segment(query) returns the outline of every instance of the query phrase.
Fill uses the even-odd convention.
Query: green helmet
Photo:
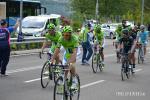
[[[55,25],[52,23],[51,23],[47,25],[47,29],[50,30],[55,29]]]
[[[94,28],[95,32],[100,32],[101,30],[101,26],[102,25],[98,24],[97,25],[96,24]]]
[[[72,27],[70,26],[65,26],[64,28],[63,26],[62,33],[72,33],[73,31]]]

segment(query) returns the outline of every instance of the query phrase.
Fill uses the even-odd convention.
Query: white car
[[[111,39],[113,39],[115,36],[115,32],[117,27],[119,23],[113,23],[111,24],[103,24],[102,23],[101,28],[104,33],[105,37],[107,37]]]
[[[49,14],[51,15],[46,15],[32,16],[25,17],[22,21],[22,32],[25,37],[31,37],[29,36],[35,37],[39,37],[44,35],[46,31],[47,27],[47,26],[50,22],[55,23],[57,18],[59,22],[61,15],[53,14]],[[19,33],[19,28],[18,26],[17,32]],[[60,27],[60,24],[57,26]]]

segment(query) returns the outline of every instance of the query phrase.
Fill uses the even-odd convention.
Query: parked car
[[[25,37],[33,36],[34,37],[38,37],[43,36],[46,32],[46,30],[48,23],[52,22],[53,23],[59,28],[60,26],[60,21],[61,23],[60,19],[61,15],[53,14],[49,14],[51,15],[47,15],[31,16],[25,17],[22,21],[22,32]],[[18,26],[17,32],[19,32],[19,28]]]
[[[109,24],[105,23],[106,24],[102,24],[101,27],[101,28],[104,33],[105,37],[107,37],[111,39],[115,38],[115,33],[117,26],[121,23],[113,23]]]

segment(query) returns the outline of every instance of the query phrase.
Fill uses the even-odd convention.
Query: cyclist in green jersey
[[[48,24],[47,27],[48,31],[45,36],[46,38],[46,40],[45,40],[41,49],[42,54],[45,47],[46,47],[49,42],[51,45],[49,52],[50,56],[52,56],[56,47],[56,46],[58,42],[59,37],[61,37],[61,33],[56,31],[56,28],[54,24],[52,23]],[[56,58],[57,62],[59,60],[59,56],[57,56]]]
[[[118,26],[115,32],[116,36],[115,43],[115,47],[117,50],[119,41],[122,37],[122,25],[118,25]]]
[[[60,37],[58,41],[57,48],[56,48],[53,56],[52,57],[51,61],[53,64],[54,59],[58,56],[56,55],[59,55],[60,51],[60,47],[63,46],[66,52],[64,56],[66,63],[64,64],[69,64],[70,73],[74,76],[76,75],[75,64],[76,63],[77,49],[79,45],[79,41],[76,35],[72,34],[73,32],[73,31],[71,26],[66,26],[64,27],[63,28],[62,33],[62,37]],[[71,88],[75,88],[77,83],[77,82],[76,78],[73,78],[73,82]],[[66,76],[67,78],[67,73],[69,72],[66,72]]]
[[[95,37],[94,45],[95,43],[98,44],[100,52],[99,52],[101,56],[102,60],[102,64],[104,65],[104,55],[103,51],[105,43],[104,33],[101,31],[101,25],[100,24],[96,25],[95,24],[94,31],[94,39]]]

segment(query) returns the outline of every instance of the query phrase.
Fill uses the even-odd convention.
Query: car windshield
[[[42,28],[45,24],[46,21],[41,19],[31,18],[29,19],[24,19],[22,22],[22,28]]]

